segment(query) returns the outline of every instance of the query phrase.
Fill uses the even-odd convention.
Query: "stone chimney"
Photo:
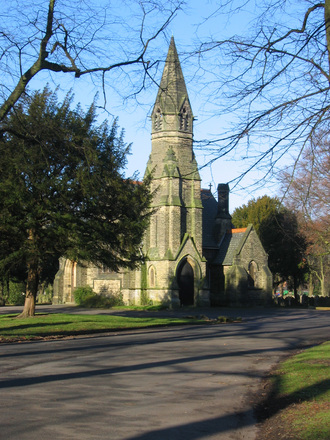
[[[229,184],[218,184],[218,209],[217,214],[215,220],[213,233],[216,242],[219,243],[222,237],[226,232],[232,228],[232,224],[231,221],[232,217],[229,213]]]

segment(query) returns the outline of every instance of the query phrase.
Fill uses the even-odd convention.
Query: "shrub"
[[[92,296],[96,295],[92,288],[89,286],[85,286],[83,287],[79,287],[75,289],[74,294],[74,299],[76,304],[79,305],[84,305],[84,302],[85,304],[87,298]]]
[[[140,300],[140,304],[143,306],[152,306],[153,304],[153,302],[149,297],[148,293],[144,290],[142,290],[141,293]]]
[[[217,318],[218,322],[225,323],[227,323],[228,319],[228,318],[224,316],[220,316]]]
[[[24,283],[15,283],[10,281],[9,286],[9,294],[7,300],[7,304],[16,305],[24,305],[25,301],[25,287]]]
[[[39,291],[37,297],[37,303],[39,304],[43,304],[52,303],[53,291],[53,286],[50,284],[48,284],[46,288],[43,284],[42,287]]]
[[[108,295],[101,294],[97,294],[93,291],[91,287],[88,286],[84,287],[80,287],[75,290],[74,295],[75,303],[83,307],[90,308],[110,308],[116,306],[120,306],[124,305],[123,298],[122,294],[113,292]]]

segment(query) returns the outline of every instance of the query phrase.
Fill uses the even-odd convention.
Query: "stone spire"
[[[152,132],[155,133],[162,131],[178,130],[184,132],[192,134],[193,130],[192,124],[193,118],[192,111],[179,59],[177,51],[173,37],[172,36],[169,48],[161,81],[154,107],[152,114]]]
[[[171,260],[182,248],[184,240],[191,240],[200,256],[202,253],[202,209],[199,172],[193,149],[193,115],[173,36],[169,48],[160,84],[152,114],[152,148],[146,170],[146,174],[152,173],[152,188],[155,192],[151,205],[157,209],[150,222],[149,234],[145,241],[149,259],[161,258],[165,261]]]

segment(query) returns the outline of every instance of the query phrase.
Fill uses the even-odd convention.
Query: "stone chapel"
[[[229,188],[227,184],[219,184],[217,201],[210,190],[201,189],[201,180],[193,150],[193,114],[173,37],[172,36],[159,89],[151,116],[152,124],[151,132],[152,146],[145,173],[153,173],[152,190],[157,189],[151,206],[155,211],[151,218],[149,227],[144,236],[141,249],[146,262],[137,270],[122,270],[118,274],[90,264],[86,265],[61,258],[59,270],[55,277],[53,304],[74,303],[74,291],[76,287],[90,285],[96,293],[107,295],[121,293],[126,304],[140,304],[142,298],[172,306],[188,305],[210,306],[265,304],[271,300],[272,276],[268,267],[267,256],[252,225],[244,229],[233,229],[229,212]]]

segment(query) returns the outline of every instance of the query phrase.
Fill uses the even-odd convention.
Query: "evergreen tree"
[[[288,280],[293,288],[296,299],[298,299],[297,294],[298,285],[304,280],[304,275],[307,269],[307,265],[305,263],[305,259],[307,244],[306,240],[299,230],[297,218],[293,212],[285,208],[281,208],[280,210],[264,219],[260,225],[259,232],[260,238],[269,257],[269,268],[275,276],[274,278],[279,283]]]
[[[3,277],[13,272],[23,265],[26,279],[26,300],[22,316],[34,315],[36,297],[40,276],[48,272],[50,259],[65,256],[75,261],[80,260],[104,265],[113,270],[125,267],[134,268],[141,260],[140,246],[143,233],[148,223],[150,202],[149,181],[139,184],[130,179],[124,178],[123,170],[129,148],[123,141],[123,131],[119,136],[116,122],[110,128],[106,122],[98,127],[95,122],[95,108],[94,104],[84,113],[79,106],[74,110],[70,109],[72,96],[67,96],[63,103],[58,103],[56,94],[47,88],[26,98],[12,111],[5,121],[5,132],[0,141],[0,272]]]
[[[260,224],[267,218],[278,211],[280,207],[280,202],[276,197],[274,198],[265,195],[256,199],[251,199],[247,204],[242,206],[235,209],[232,216],[232,222],[236,228],[241,228],[246,227],[252,223],[257,233],[259,233]]]
[[[248,204],[236,209],[233,214],[232,221],[235,227],[245,227],[249,224],[253,224],[265,249],[268,254],[269,260],[269,267],[272,272],[277,283],[290,280],[296,294],[299,282],[302,281],[306,269],[305,260],[305,256],[307,244],[305,238],[300,232],[298,226],[297,218],[294,212],[281,206],[280,202],[276,197],[272,198],[266,195],[257,199],[250,200]]]

